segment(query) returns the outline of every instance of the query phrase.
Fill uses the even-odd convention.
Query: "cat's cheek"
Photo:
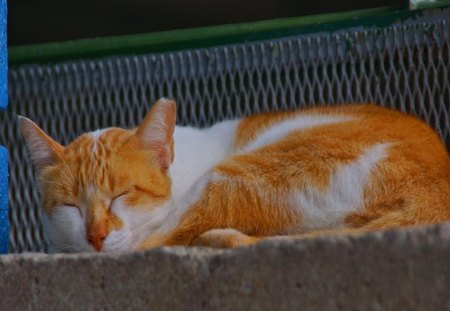
[[[133,233],[138,233],[151,228],[149,228],[143,224],[150,222],[154,211],[149,211],[145,210],[145,207],[137,206],[128,206],[119,201],[119,204],[114,204],[111,209],[111,212],[117,216],[123,223],[123,227],[119,231],[126,230],[133,231]],[[140,228],[139,231],[135,229]]]
[[[118,231],[113,231],[109,233],[104,242],[103,247],[103,251],[108,252],[121,252],[134,250],[133,249],[132,233],[128,230],[120,230]]]
[[[91,251],[95,250],[89,244],[86,239],[86,231],[84,223],[84,220],[78,210],[74,207],[62,206],[54,209],[50,215],[46,214],[44,216],[44,229],[49,242],[49,250],[52,252],[74,252]]]
[[[150,235],[159,228],[160,221],[167,216],[166,210],[162,207],[155,209],[149,209],[144,206],[128,206],[119,200],[112,205],[111,212],[121,219],[123,224],[122,228],[116,231],[112,231],[105,240],[104,249],[106,251],[121,250],[119,251],[137,250],[139,245]]]

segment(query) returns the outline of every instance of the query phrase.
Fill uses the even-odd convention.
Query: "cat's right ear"
[[[22,116],[18,116],[19,126],[24,137],[29,151],[31,156],[32,161],[35,167],[38,172],[43,168],[54,163],[55,160],[62,155],[64,151],[64,147],[55,141],[51,138],[31,120],[27,118]]]
[[[162,98],[155,103],[146,115],[137,130],[136,136],[144,147],[149,148],[155,153],[155,158],[157,163],[163,171],[166,171],[173,160],[174,156],[174,147],[173,134],[175,129],[176,117],[176,104],[174,100]]]

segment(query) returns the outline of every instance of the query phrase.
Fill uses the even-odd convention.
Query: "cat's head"
[[[140,243],[157,228],[163,216],[164,207],[171,195],[171,181],[168,175],[169,166],[173,160],[173,137],[176,115],[175,101],[160,99],[150,110],[139,127],[132,130],[109,128],[82,135],[65,147],[55,141],[29,119],[20,116],[19,124],[26,141],[36,172],[44,210],[44,228],[50,241],[51,251],[62,252],[97,251],[124,251],[137,249]]]

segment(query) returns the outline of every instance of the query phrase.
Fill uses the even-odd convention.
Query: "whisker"
[[[62,157],[59,153],[56,153],[58,157],[62,162],[67,170],[68,174],[63,171],[64,172],[66,177],[70,177],[68,178],[72,181],[71,182],[75,184],[75,178],[70,170],[70,169],[67,163]]]
[[[131,234],[135,234],[147,228],[148,226],[154,224],[151,222],[147,222],[137,227],[130,231]],[[121,238],[116,241],[119,243],[124,243],[128,246],[132,247],[135,246],[131,243],[133,242],[128,241],[128,237],[126,236],[122,236]]]
[[[56,247],[54,247],[54,252],[61,252],[71,249],[76,249],[76,245],[74,244],[62,244],[64,245],[59,245]]]
[[[63,187],[66,187],[67,185],[61,182],[53,180],[47,180],[44,182],[51,184]]]
[[[132,230],[131,229],[131,233],[136,233],[146,228],[152,224],[154,223],[152,222],[148,222],[146,223],[145,223],[137,227]]]

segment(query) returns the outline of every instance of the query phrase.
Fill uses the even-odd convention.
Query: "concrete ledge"
[[[450,310],[450,224],[380,233],[356,237],[334,237],[303,241],[285,240],[267,241],[251,247],[225,251],[208,249],[162,248],[144,252],[112,255],[104,254],[57,255],[29,254],[0,256],[0,310],[250,310]]]

